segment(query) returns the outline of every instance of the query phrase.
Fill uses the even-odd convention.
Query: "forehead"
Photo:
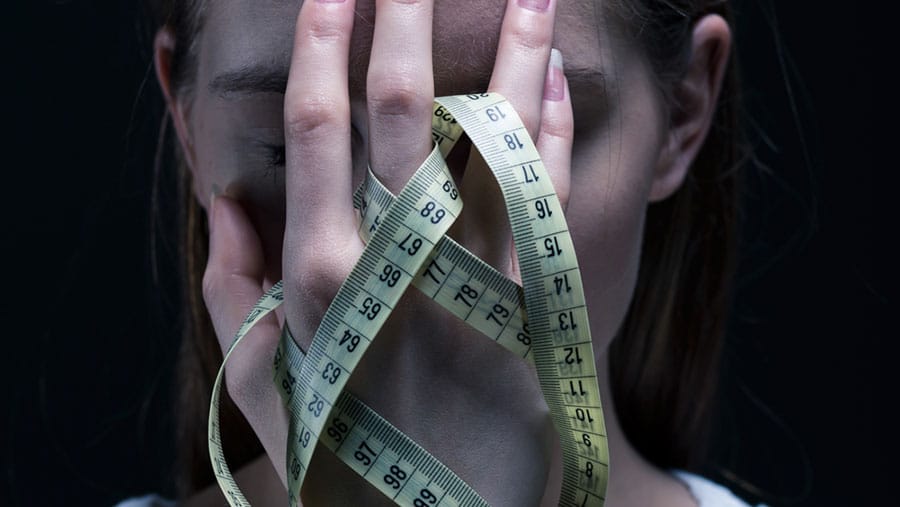
[[[209,80],[220,74],[267,66],[286,77],[288,71],[296,18],[301,0],[218,0],[207,2],[200,51],[200,80]],[[433,56],[437,95],[472,92],[486,88],[495,56],[506,0],[435,0],[433,31]],[[600,71],[604,36],[600,17],[595,10],[595,0],[565,0],[558,3],[554,44],[565,56],[567,73],[580,70],[587,74]],[[363,89],[375,18],[374,0],[357,0],[357,11],[351,48],[351,89],[359,91]],[[570,78],[574,96],[577,83],[572,83]]]

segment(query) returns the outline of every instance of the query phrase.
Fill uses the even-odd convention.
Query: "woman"
[[[427,0],[326,0],[302,2],[278,2],[191,0],[157,6],[160,27],[155,40],[155,64],[179,145],[183,167],[186,279],[194,313],[182,350],[181,444],[185,498],[198,504],[215,501],[216,488],[196,493],[213,482],[206,457],[206,415],[212,376],[247,311],[276,280],[285,279],[284,312],[257,325],[228,364],[227,390],[249,426],[236,413],[226,414],[225,447],[237,452],[231,463],[253,503],[284,502],[286,415],[271,380],[271,362],[284,321],[305,351],[323,314],[362,250],[350,197],[368,165],[395,195],[432,148],[430,129],[432,97],[489,90],[504,95],[522,118],[543,159],[564,207],[584,278],[611,459],[606,505],[711,505],[707,493],[724,502],[737,500],[698,477],[672,471],[690,467],[702,456],[703,437],[715,384],[731,264],[735,194],[735,96],[728,3],[717,0],[488,0],[464,3]],[[558,439],[531,366],[485,340],[411,289],[351,377],[348,388],[442,461],[493,505],[557,505],[562,469]],[[514,279],[517,272],[505,209],[488,170],[464,153],[450,164],[467,206],[450,235],[479,257]],[[301,497],[305,505],[383,504],[389,501],[323,449],[313,456]]]

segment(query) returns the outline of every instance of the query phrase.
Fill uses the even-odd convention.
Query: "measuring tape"
[[[353,200],[360,214],[360,234],[367,246],[325,314],[306,355],[297,347],[286,325],[275,358],[275,382],[290,414],[287,457],[288,489],[291,506],[295,504],[317,441],[322,444],[399,505],[418,507],[437,505],[488,505],[475,491],[425,450],[344,389],[345,383],[407,287],[412,285],[489,338],[536,365],[539,382],[561,440],[564,469],[560,505],[602,506],[608,477],[608,451],[582,283],[571,238],[553,185],[525,128],[511,105],[496,93],[436,98],[432,126],[435,148],[396,198],[369,172]],[[465,131],[497,178],[506,203],[524,287],[519,286],[444,235],[462,210],[462,200],[443,159]],[[210,455],[219,484],[232,506],[247,505],[224,460],[218,421],[219,399],[224,365],[236,345],[252,326],[284,301],[281,281],[263,296],[245,319],[225,357],[214,386],[209,423]]]

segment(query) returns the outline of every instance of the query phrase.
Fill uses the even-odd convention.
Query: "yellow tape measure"
[[[399,505],[486,505],[485,501],[439,461],[342,388],[406,288],[413,285],[455,315],[517,355],[535,362],[540,385],[561,439],[564,471],[560,505],[603,506],[608,473],[608,451],[582,284],[575,253],[559,201],[531,139],[511,105],[495,93],[436,98],[433,121],[434,151],[395,198],[370,173],[353,200],[360,212],[360,235],[368,244],[327,311],[306,355],[297,347],[286,326],[275,359],[275,381],[290,413],[287,460],[290,505],[295,505],[317,440]],[[524,290],[444,235],[461,211],[462,201],[443,159],[465,130],[498,180],[508,209]],[[210,453],[217,479],[232,506],[249,505],[235,483],[224,460],[218,424],[218,408],[224,362],[215,383],[209,425]],[[259,301],[240,327],[224,360],[253,325],[283,301],[280,281]]]

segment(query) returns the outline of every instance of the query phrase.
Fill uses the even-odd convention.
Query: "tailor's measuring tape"
[[[459,318],[516,355],[533,362],[531,351],[531,340],[522,305],[523,301],[522,288],[489,265],[483,262],[452,239],[444,235],[429,255],[420,271],[412,281],[412,285]],[[382,215],[395,197],[377,180],[372,172],[368,170],[366,179],[354,196],[354,206],[360,211],[361,217],[358,233],[367,242],[372,232],[376,230]],[[448,153],[455,141],[442,149]]]
[[[463,320],[515,353],[535,362],[540,384],[562,442],[564,471],[560,505],[603,505],[608,472],[608,452],[581,279],[573,247],[559,201],[536,150],[514,109],[500,95],[489,93],[436,99],[433,121],[435,149],[396,199],[369,173],[364,189],[354,196],[361,215],[360,233],[368,245],[327,311],[305,358],[285,328],[276,358],[276,382],[291,414],[287,457],[289,498],[295,505],[316,441],[320,441],[399,505],[485,505],[484,500],[432,456],[343,389],[350,374],[407,286],[412,284]],[[524,303],[530,327],[525,322],[522,289],[444,235],[461,209],[462,201],[442,158],[460,137],[464,129],[496,176],[506,201],[524,287]],[[224,462],[218,426],[218,403],[223,365],[215,384],[210,414],[210,452],[218,482],[232,505],[247,505]],[[262,298],[245,320],[225,358],[252,325],[282,302],[280,282]]]

